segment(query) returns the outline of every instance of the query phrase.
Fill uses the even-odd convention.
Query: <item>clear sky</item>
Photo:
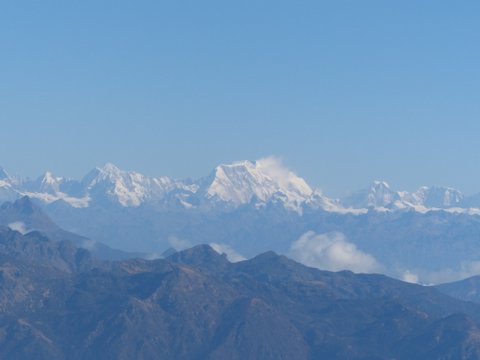
[[[152,176],[168,175],[180,178],[206,175],[218,163],[276,155],[310,183],[335,196],[366,186],[374,179],[386,179],[394,188],[411,190],[421,185],[451,185],[469,193],[480,192],[480,1],[280,1],[122,1],[48,1],[19,1],[0,3],[0,163],[10,172],[35,177],[47,169],[76,179],[95,166],[110,161],[127,170],[136,170]]]

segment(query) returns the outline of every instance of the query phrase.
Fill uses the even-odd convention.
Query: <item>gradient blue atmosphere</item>
[[[0,164],[12,173],[34,177],[48,169],[59,175],[79,178],[95,166],[111,161],[125,170],[135,170],[151,176],[196,177],[206,175],[218,164],[273,155],[282,158],[285,164],[313,185],[335,197],[366,186],[374,179],[386,179],[394,188],[412,190],[421,185],[443,185],[456,187],[468,194],[480,191],[480,168],[478,164],[480,149],[480,2],[396,1],[168,1],[86,1],[26,1],[4,2],[0,6]]]

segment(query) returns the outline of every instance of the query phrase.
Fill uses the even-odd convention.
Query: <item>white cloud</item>
[[[335,232],[324,234],[317,234],[313,231],[309,231],[301,236],[298,240],[293,243],[290,250],[290,256],[296,260],[306,265],[332,271],[349,270],[362,273],[377,272],[381,267],[372,255],[363,252],[357,248],[355,244],[348,242],[345,236],[341,233]]]
[[[187,240],[178,238],[178,237],[171,235],[168,239],[168,241],[171,247],[177,251],[181,251],[191,247],[194,245]]]
[[[21,233],[22,234],[26,234],[27,232],[26,224],[20,221],[16,221],[18,222],[13,222],[7,225],[11,230],[17,231]]]
[[[285,166],[280,158],[272,156],[270,156],[259,159],[255,162],[258,169],[261,169],[261,171],[272,179],[274,179],[282,188],[291,189],[301,189],[301,191],[307,193],[311,193],[312,191],[308,185],[303,179],[299,177]]]
[[[208,244],[218,253],[221,254],[225,254],[230,262],[237,262],[241,261],[246,260],[246,258],[236,252],[233,248],[225,244],[212,243]]]

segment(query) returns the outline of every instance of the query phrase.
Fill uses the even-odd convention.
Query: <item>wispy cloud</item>
[[[13,222],[7,225],[11,230],[17,231],[21,233],[21,234],[25,234],[27,233],[27,229],[26,224],[20,221],[16,221],[18,222]]]
[[[300,187],[303,191],[308,192],[312,191],[306,182],[301,178],[300,178],[292,171],[285,166],[282,161],[281,158],[273,156],[269,156],[256,160],[256,166],[265,174],[276,181],[283,188],[287,188],[287,189],[291,187],[298,188]]]

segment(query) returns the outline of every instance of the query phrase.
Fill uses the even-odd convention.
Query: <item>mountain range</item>
[[[0,168],[0,201],[10,201],[26,195],[47,204],[62,202],[76,208],[82,208],[105,202],[124,207],[136,207],[146,204],[190,208],[236,207],[253,202],[259,207],[271,202],[279,203],[284,207],[293,211],[301,212],[303,208],[320,208],[327,211],[338,212],[352,211],[370,208],[399,209],[407,208],[422,211],[441,209],[480,209],[480,194],[465,197],[459,190],[448,187],[431,187],[423,186],[413,192],[392,190],[386,181],[374,181],[371,186],[340,199],[330,199],[318,189],[311,187],[305,180],[286,168],[276,158],[266,158],[255,161],[241,161],[217,166],[209,175],[195,181],[189,180],[177,180],[166,176],[151,178],[136,172],[123,171],[110,162],[91,171],[81,181],[56,176],[48,171],[43,175],[34,180],[9,175],[6,170]]]
[[[446,187],[421,187],[416,192],[396,191],[383,181],[376,181],[368,188],[341,199],[331,199],[273,158],[267,158],[256,161],[242,161],[217,166],[209,175],[197,180],[176,180],[168,177],[150,178],[139,173],[123,171],[111,164],[93,170],[79,181],[55,176],[49,172],[34,180],[9,175],[5,170],[0,170],[0,200],[11,206],[25,195],[60,228],[111,249],[119,249],[122,253],[112,254],[113,258],[124,258],[123,253],[145,254],[148,258],[161,257],[164,251],[170,248],[180,250],[199,244],[209,244],[227,253],[231,260],[250,258],[269,250],[290,256],[308,265],[327,270],[349,269],[358,272],[379,272],[405,280],[430,284],[457,280],[480,273],[480,196],[464,196],[457,190]],[[24,225],[28,231],[32,229],[17,215],[10,215],[8,224]]]
[[[477,359],[480,355],[480,305],[452,298],[435,288],[406,283],[380,275],[355,274],[349,271],[329,272],[307,267],[273,252],[263,253],[249,260],[233,263],[207,245],[200,245],[171,255],[166,259],[150,260],[134,259],[111,262],[97,261],[86,249],[78,249],[70,239],[53,241],[41,232],[34,231],[24,235],[6,227],[0,227],[0,357],[13,360],[34,359],[273,359],[446,359]]]

